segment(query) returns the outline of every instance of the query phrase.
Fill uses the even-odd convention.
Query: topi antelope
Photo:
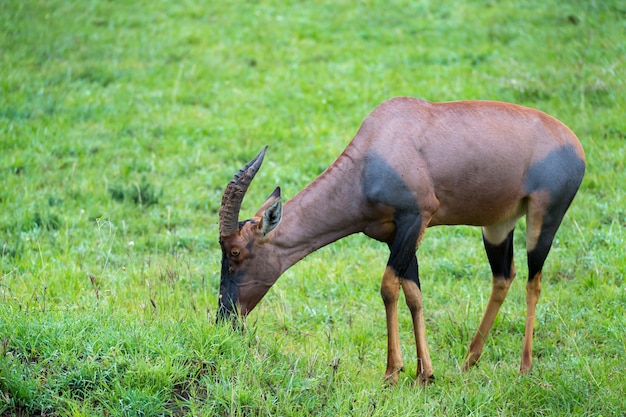
[[[243,198],[263,160],[266,148],[236,174],[225,190],[219,214],[222,267],[217,319],[244,317],[252,310],[284,271],[317,249],[358,231],[389,246],[390,256],[382,278],[381,293],[386,313],[388,348],[385,379],[394,384],[403,366],[399,337],[397,304],[401,287],[412,316],[417,351],[418,377],[423,384],[434,376],[427,345],[416,251],[427,227],[439,225],[481,225],[485,250],[492,272],[492,289],[483,318],[470,344],[463,366],[466,370],[478,361],[485,341],[516,273],[513,256],[513,232],[519,217],[526,215],[526,242],[529,276],[526,286],[527,311],[520,372],[530,371],[532,361],[532,342],[535,311],[541,289],[542,269],[557,230],[581,183],[585,169],[585,156],[578,138],[561,122],[539,111],[512,104],[484,101],[433,103],[416,99],[401,97],[384,102],[365,119],[353,140],[329,168],[282,207],[280,188],[276,188],[252,219],[239,222],[238,217]]]

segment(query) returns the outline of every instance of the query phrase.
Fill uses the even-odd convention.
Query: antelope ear
[[[264,237],[278,226],[282,217],[282,202],[280,194],[280,189],[278,186],[262,206],[257,215],[261,217],[261,219],[258,228]]]

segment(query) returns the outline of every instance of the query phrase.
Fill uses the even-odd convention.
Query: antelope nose
[[[220,296],[216,318],[216,323],[221,323],[229,320],[230,319],[234,319],[235,315],[235,310],[232,303],[224,303],[223,298]]]

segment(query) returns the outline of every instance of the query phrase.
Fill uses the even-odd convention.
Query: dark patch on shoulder
[[[418,204],[413,193],[407,185],[400,174],[379,155],[371,152],[366,158],[366,163],[363,182],[364,194],[371,203],[382,204],[394,208],[393,220],[396,226],[396,231],[392,242],[388,242],[391,250],[388,266],[392,267],[397,276],[414,280],[419,285],[417,262],[415,255],[417,239],[421,229],[422,221]]]
[[[563,199],[572,198],[578,190],[585,171],[585,162],[579,156],[574,147],[570,146],[563,146],[552,151],[544,158],[530,167],[524,185],[524,190],[527,195],[537,191],[543,190],[547,190],[554,199]]]
[[[418,206],[413,194],[405,183],[400,174],[379,155],[374,153],[369,153],[365,159],[365,166],[363,182],[363,191],[368,201],[393,207],[397,210],[407,212],[419,213]]]

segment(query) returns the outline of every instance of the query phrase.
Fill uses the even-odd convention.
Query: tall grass
[[[622,416],[626,413],[624,244],[626,220],[625,181],[625,7],[618,1],[489,1],[295,2],[261,1],[201,2],[15,1],[0,2],[0,414],[13,415],[473,415],[555,415]],[[416,366],[409,314],[401,314],[401,332],[406,369],[397,387],[384,386],[385,325],[379,285],[388,249],[362,236],[351,236],[310,256],[287,272],[249,318],[247,331],[240,333],[214,325],[220,258],[217,236],[217,213],[223,188],[234,172],[264,145],[270,145],[266,161],[244,203],[244,213],[252,213],[277,184],[289,199],[326,168],[348,143],[364,117],[380,102],[400,94],[432,100],[491,99],[515,102],[544,110],[565,122],[579,135],[587,154],[588,170],[581,189],[559,232],[544,271],[544,287],[536,318],[534,370],[527,377],[518,374],[525,309],[523,267],[498,317],[479,366],[464,374],[459,365],[488,300],[490,273],[477,228],[462,227],[429,229],[419,252],[429,342],[437,380],[424,390],[414,383]],[[522,222],[516,235],[516,265],[525,265]]]

